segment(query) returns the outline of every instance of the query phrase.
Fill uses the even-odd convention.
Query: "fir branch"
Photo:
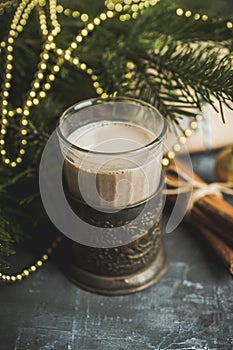
[[[8,265],[4,258],[4,257],[14,254],[14,249],[13,251],[10,247],[13,241],[8,231],[9,226],[9,222],[4,218],[4,215],[0,209],[0,233],[1,231],[0,238],[0,270],[4,269],[8,267]]]
[[[190,42],[211,41],[220,43],[224,46],[229,48],[232,41],[232,32],[226,26],[227,20],[232,20],[233,16],[230,17],[228,13],[225,18],[214,15],[209,17],[207,21],[199,20],[195,20],[193,11],[191,17],[186,17],[185,15],[177,17],[176,12],[177,8],[181,5],[173,2],[169,6],[167,0],[159,3],[156,7],[147,10],[137,19],[136,24],[132,29],[131,35],[140,38],[140,42],[145,42],[150,46],[156,37],[156,33],[172,37],[173,40],[185,42]],[[209,9],[205,12],[202,5],[202,8],[198,11],[200,14],[200,19],[204,13],[209,13]],[[186,3],[186,9],[191,9],[187,5]],[[166,19],[163,18],[165,13]],[[184,11],[185,13],[185,6]]]
[[[195,116],[195,108],[200,108],[201,102],[204,101],[217,109],[213,99],[214,96],[220,103],[220,114],[224,120],[221,104],[226,104],[230,106],[229,101],[233,102],[233,80],[232,55],[223,55],[222,50],[212,46],[201,43],[193,45],[192,44],[176,42],[164,35],[155,42],[156,50],[145,51],[137,42],[125,42],[117,53],[107,51],[104,61],[104,73],[100,74],[100,78],[109,93],[116,91],[121,94],[136,96],[145,100],[155,105],[166,118],[173,120],[177,120],[177,115]],[[134,67],[130,79],[124,79],[127,74],[127,62],[132,62]],[[193,111],[189,110],[193,107]]]

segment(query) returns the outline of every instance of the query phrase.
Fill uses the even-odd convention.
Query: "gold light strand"
[[[196,114],[196,115],[189,123],[189,127],[185,129],[183,133],[178,137],[177,141],[173,146],[171,150],[163,157],[162,161],[162,165],[165,167],[169,165],[171,160],[175,158],[176,153],[177,153],[181,150],[183,145],[186,144],[187,140],[193,133],[197,129],[198,125],[198,124],[202,119],[202,115],[200,114]],[[206,109],[207,108],[203,105],[202,105],[201,110],[202,114]]]
[[[40,28],[42,36],[47,37],[48,33],[47,23],[46,19],[46,15],[45,12],[42,7],[39,7],[38,12],[40,24]]]
[[[92,69],[88,67],[86,63],[82,62],[80,62],[79,56],[71,57],[71,52],[72,54],[73,50],[78,48],[79,46],[84,40],[95,28],[108,19],[113,18],[117,14],[110,10],[105,13],[101,13],[98,17],[96,17],[84,27],[71,43],[69,47],[65,50],[65,54],[64,56],[65,60],[66,60],[75,66],[82,71],[86,72],[91,78],[93,86],[97,94],[103,97],[107,97],[108,96],[101,87],[99,82],[97,81],[98,77],[94,74]],[[88,19],[88,15],[86,14],[82,14],[81,18],[85,23]]]
[[[184,16],[188,18],[194,18],[194,20],[199,21],[197,20],[201,20],[205,22],[208,20],[208,15],[206,14],[202,14],[202,15],[199,13],[192,13],[192,11],[190,10],[185,10],[181,8],[177,8],[176,11],[177,16],[182,17],[180,16]]]
[[[227,21],[226,26],[228,29],[232,29],[233,27],[233,22],[231,21]]]
[[[60,55],[62,55],[66,61],[68,61],[79,69],[86,72],[91,78],[93,82],[93,87],[95,88],[97,95],[100,95],[102,97],[106,97],[108,96],[101,87],[99,82],[97,80],[97,76],[91,73],[92,69],[87,67],[86,63],[81,63],[78,56],[72,58],[71,54],[73,50],[78,48],[78,47],[84,40],[84,38],[88,36],[88,34],[94,30],[96,26],[100,26],[101,22],[114,17],[124,9],[115,1],[115,5],[107,4],[108,11],[106,13],[102,13],[97,17],[93,19],[93,21],[87,24],[76,37],[75,39],[65,51],[65,54],[60,48]],[[81,14],[77,11],[72,11],[68,8],[64,9],[62,5],[58,5],[57,8],[58,13],[63,13],[67,16],[78,17],[80,15],[82,21],[87,22],[89,18],[87,14]],[[160,0],[155,0],[147,1],[133,1],[141,4],[146,3],[140,7],[135,7],[135,4],[130,3],[131,7],[127,5],[130,10],[134,13],[143,8],[144,7],[153,6]],[[131,19],[130,15],[127,19]],[[127,3],[127,0],[124,1]]]
[[[21,273],[9,275],[9,274],[0,273],[0,280],[4,282],[12,283],[20,281],[27,277],[34,272],[36,272],[38,268],[42,267],[47,260],[48,262],[49,257],[57,247],[58,245],[62,240],[62,236],[59,235],[56,239],[51,245],[51,247],[47,249],[46,253],[42,255],[40,259],[38,260],[33,264],[27,268],[24,268]]]
[[[23,29],[26,24],[25,14],[29,17],[30,13],[37,4],[36,0],[29,2],[29,0],[24,0],[18,7],[16,11],[10,27],[8,39],[6,47],[6,63],[5,76],[3,80],[2,94],[1,113],[2,117],[1,119],[0,142],[0,152],[4,163],[14,167],[20,162],[21,164],[22,158],[19,154],[24,152],[24,147],[28,141],[22,136],[26,136],[25,129],[20,130],[22,135],[20,148],[19,153],[15,160],[11,160],[7,155],[6,149],[4,148],[6,131],[7,131],[8,119],[7,121],[8,112],[7,108],[8,104],[9,91],[11,87],[12,74],[13,64],[13,52],[14,48],[13,44],[15,40]]]
[[[197,21],[200,20],[202,20],[204,22],[208,21],[209,18],[207,14],[202,14],[194,12],[194,13],[190,10],[185,10],[182,8],[177,8],[176,11],[176,15],[180,17],[183,16],[185,16],[187,18],[192,18]],[[233,22],[229,20],[229,21],[226,22],[226,28],[228,29],[232,29],[233,27]]]
[[[26,125],[28,125],[27,119],[30,113],[30,108],[35,105],[38,105],[41,98],[45,98],[47,92],[51,87],[51,82],[55,80],[55,74],[59,72],[61,66],[64,61],[64,58],[59,58],[49,74],[47,75],[45,84],[42,87],[40,92],[39,89],[44,76],[43,72],[46,68],[46,62],[49,58],[49,53],[47,52],[51,49],[56,50],[57,54],[61,55],[69,59],[69,50],[64,51],[60,49],[57,49],[54,40],[54,36],[60,32],[60,26],[56,14],[56,1],[50,1],[50,18],[54,27],[51,33],[46,40],[42,54],[42,59],[39,65],[39,68],[35,75],[35,79],[32,83],[32,87],[26,96],[28,96],[22,109],[17,107],[15,111],[9,111],[5,108],[3,108],[3,118],[1,134],[2,138],[0,142],[2,159],[3,158],[4,163],[14,167],[22,161],[22,157],[25,153],[25,149],[21,148],[19,151],[19,155],[16,159],[16,161],[11,161],[7,156],[6,150],[3,147],[5,143],[4,137],[6,133],[6,126],[8,122],[5,116],[11,117],[20,112],[22,115],[21,123],[23,127],[21,130],[21,135],[26,136],[27,132]],[[44,14],[42,10],[40,13],[40,23],[42,31],[46,30]],[[20,9],[23,11],[28,2],[29,2],[29,8],[32,9],[31,2],[25,1],[21,5]],[[21,141],[21,145],[25,145],[28,143],[24,137]],[[88,19],[87,15],[83,13],[82,18],[84,22]],[[89,31],[95,28],[90,23],[87,27]],[[80,64],[80,69],[85,70],[86,64]],[[8,97],[10,93],[3,91],[3,96]],[[5,98],[2,105],[7,106],[8,102]],[[39,4],[44,6],[46,2],[40,0]],[[10,79],[12,78],[11,74],[6,74],[6,78]],[[6,87],[10,89],[10,82],[6,82]],[[18,19],[21,14],[17,13],[16,12],[16,16]],[[3,41],[0,46],[5,47],[5,43]],[[77,14],[77,10],[73,15],[75,17]],[[85,36],[85,30],[81,33]],[[10,55],[8,59],[13,60]],[[74,49],[74,43],[71,48]],[[34,5],[37,2],[33,1]],[[12,70],[12,65],[9,66]],[[19,34],[17,32],[15,36]],[[28,15],[29,18],[29,14],[25,11]]]
[[[82,43],[84,39],[89,33],[93,31],[95,27],[100,25],[104,21],[109,18],[109,19],[115,17],[119,13],[126,10],[131,11],[133,18],[137,18],[133,14],[137,13],[145,7],[154,6],[159,2],[159,0],[141,1],[136,0],[132,1],[125,0],[121,2],[125,4],[124,8],[118,1],[110,1],[105,3],[108,9],[107,13],[101,13],[98,17],[94,18],[92,22],[88,23],[86,27],[82,29],[80,33],[76,37],[75,42],[74,40],[66,51],[65,59],[76,66],[77,68],[82,70],[86,72],[90,76],[93,83],[92,84],[97,94],[104,98],[109,95],[103,90],[99,81],[96,75],[91,73],[92,69],[87,67],[86,63],[81,63],[78,57],[71,58],[71,54],[73,50],[77,48]],[[60,13],[64,12],[68,16],[74,14],[68,9],[59,8]],[[131,17],[128,12],[128,14],[123,15],[119,17],[121,21],[125,21],[130,19]],[[88,15],[84,14],[80,16],[82,20],[88,20]]]
[[[56,1],[50,0],[50,15],[53,28],[51,33],[46,40],[42,54],[42,59],[39,65],[38,70],[35,75],[35,79],[32,83],[32,87],[27,95],[27,99],[24,104],[22,109],[20,111],[22,116],[21,121],[21,129],[20,131],[22,136],[21,143],[21,147],[15,160],[10,160],[4,147],[5,142],[6,128],[8,122],[6,118],[7,116],[11,117],[15,115],[15,111],[7,111],[6,107],[8,103],[7,98],[9,96],[9,92],[3,90],[2,95],[6,98],[2,100],[2,116],[1,141],[0,139],[1,155],[5,164],[15,167],[17,164],[22,162],[22,157],[25,153],[25,148],[27,141],[25,137],[27,134],[27,127],[28,123],[27,119],[30,114],[30,108],[35,105],[38,105],[40,99],[46,97],[46,91],[50,90],[51,85],[48,81],[43,85],[44,91],[38,91],[44,78],[43,72],[46,68],[46,62],[49,58],[49,50],[55,48],[54,38],[60,31],[60,25],[57,20],[56,11]],[[21,15],[24,20],[22,23],[22,29],[17,26],[17,22],[12,21],[11,29],[17,28],[16,32],[9,33],[13,36],[17,37],[19,33],[23,28],[33,8],[37,5],[38,1],[34,0],[35,1],[23,1],[16,12],[15,16],[16,20],[19,20]],[[6,71],[6,86],[8,90],[11,86],[10,81],[12,79],[12,75]],[[8,55],[6,62],[6,69],[14,67],[8,62],[13,60],[13,55]],[[52,76],[53,68],[56,72],[57,66],[56,64],[52,69],[52,73],[48,75],[48,80]],[[45,2],[41,0],[38,2],[45,7]],[[14,39],[9,36],[8,40],[13,43]],[[41,16],[41,23],[44,25],[44,20]],[[19,108],[17,108],[16,112],[18,115]],[[13,51],[13,47],[11,47],[11,51]],[[43,13],[40,14],[42,17]]]
[[[60,24],[57,19],[56,4],[56,0],[50,0],[49,3],[50,16],[51,22],[53,27],[52,34],[54,37],[61,31],[61,27]]]
[[[17,6],[18,2],[18,0],[7,0],[9,1],[2,2],[0,5],[0,15],[4,14],[4,12],[8,12],[13,9],[13,8]]]

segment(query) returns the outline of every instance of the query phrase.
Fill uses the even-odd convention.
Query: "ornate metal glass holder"
[[[166,271],[168,263],[161,235],[161,219],[164,201],[161,161],[163,150],[163,142],[166,131],[166,122],[159,112],[153,107],[139,100],[118,97],[105,99],[99,98],[78,103],[65,111],[60,120],[58,131],[60,145],[64,159],[63,178],[66,197],[72,209],[82,222],[82,226],[77,227],[77,236],[73,237],[68,274],[70,280],[80,287],[93,292],[108,295],[122,295],[142,290],[157,282]],[[108,152],[108,143],[104,151],[99,149],[99,144],[92,148],[82,146],[71,137],[79,128],[86,128],[88,137],[89,126],[93,128],[101,122],[105,125],[120,125],[120,129],[127,127],[140,128],[134,132],[139,132],[149,139],[143,144],[134,144],[132,149]],[[117,135],[113,142],[123,142],[121,135]],[[119,184],[123,186],[119,193]]]

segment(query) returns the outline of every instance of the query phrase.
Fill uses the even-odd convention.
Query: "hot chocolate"
[[[64,166],[64,174],[66,181],[67,190],[72,197],[86,202],[90,205],[107,209],[114,208],[120,208],[135,205],[144,201],[155,193],[159,183],[160,179],[161,168],[160,161],[151,150],[149,146],[156,138],[155,134],[143,127],[131,123],[127,123],[119,121],[105,121],[107,120],[88,124],[76,130],[68,136],[68,141],[79,148],[81,148],[76,150],[76,158],[72,157],[72,148],[67,153]],[[137,152],[137,150],[141,150],[144,146],[144,152]],[[148,150],[145,148],[148,144]],[[83,153],[83,150],[88,151]]]
[[[141,101],[122,97],[113,97],[105,99],[98,98],[81,102],[73,106],[63,113],[59,124],[58,133],[61,149],[64,158],[63,177],[66,196],[78,218],[75,228],[75,234],[71,236],[74,240],[71,261],[69,271],[69,276],[74,283],[88,290],[104,294],[124,294],[144,289],[159,279],[166,270],[167,262],[162,243],[160,226],[163,203],[163,189],[161,179],[161,161],[163,150],[163,142],[166,130],[166,124],[163,118],[155,108]]]

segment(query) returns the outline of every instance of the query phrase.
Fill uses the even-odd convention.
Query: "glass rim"
[[[69,107],[64,111],[59,119],[58,124],[56,129],[57,131],[58,137],[62,139],[69,147],[80,152],[101,155],[115,156],[125,154],[133,154],[138,153],[144,150],[152,148],[153,146],[161,144],[162,140],[163,140],[166,133],[167,127],[166,119],[162,115],[157,108],[150,104],[146,102],[139,99],[123,96],[118,96],[114,97],[109,97],[103,98],[99,97],[83,100],[75,103]],[[83,148],[72,143],[64,136],[61,130],[61,124],[66,118],[72,110],[77,111],[77,112],[87,108],[91,106],[103,103],[118,102],[128,102],[132,104],[139,105],[146,107],[152,110],[157,113],[163,122],[163,126],[160,133],[157,137],[147,144],[136,148],[132,150],[116,152],[106,152],[90,150]]]

